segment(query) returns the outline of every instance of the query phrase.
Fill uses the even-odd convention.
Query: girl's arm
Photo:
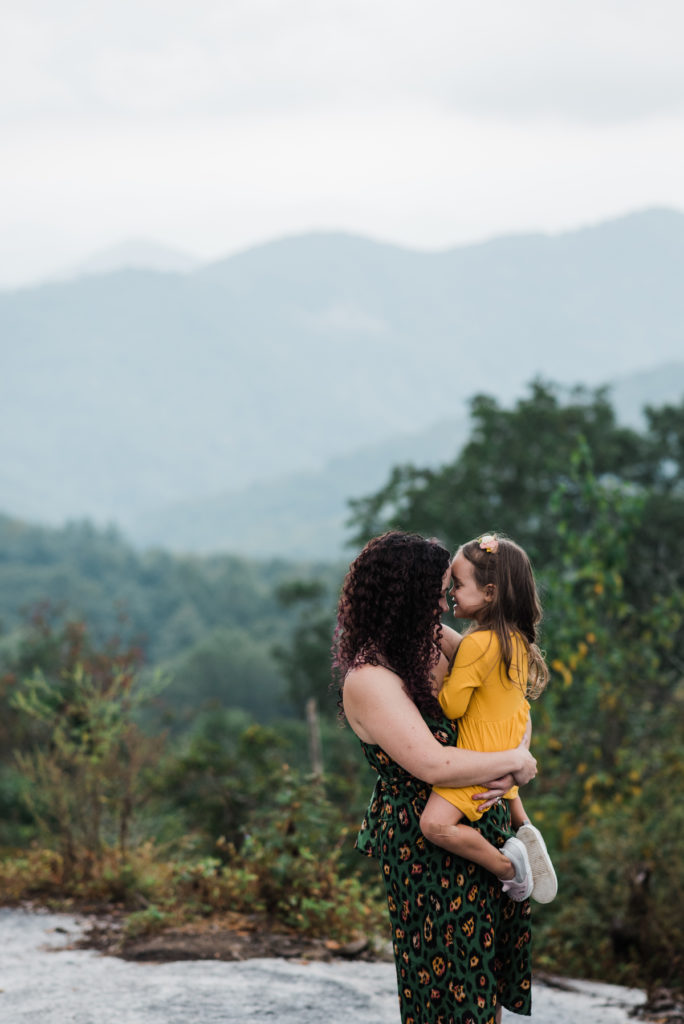
[[[457,787],[477,784],[484,779],[495,778],[513,771],[519,783],[524,784],[536,775],[536,761],[523,745],[508,751],[482,753],[442,745],[434,737],[396,674],[381,666],[364,665],[348,674],[343,687],[343,702],[345,714],[352,728],[362,741],[378,745],[395,761],[412,774],[430,784]]]

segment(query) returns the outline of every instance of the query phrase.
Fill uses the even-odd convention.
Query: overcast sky
[[[422,248],[440,248],[512,231],[567,229],[652,205],[684,208],[684,4],[677,0],[50,0],[3,0],[0,9],[0,285],[15,285],[70,266],[97,250],[131,237],[151,239],[212,259],[273,237],[314,229],[342,229]]]

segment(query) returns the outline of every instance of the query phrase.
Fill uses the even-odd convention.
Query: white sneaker
[[[502,891],[506,893],[510,899],[519,902],[527,899],[531,894],[534,882],[531,868],[526,848],[522,841],[514,837],[510,837],[504,844],[500,851],[512,862],[515,870],[514,879],[502,880]]]
[[[532,872],[533,880],[532,896],[538,903],[549,903],[554,899],[558,890],[557,878],[543,838],[539,830],[527,821],[518,829],[516,836],[526,847]]]

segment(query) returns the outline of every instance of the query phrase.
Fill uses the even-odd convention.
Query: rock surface
[[[290,1024],[399,1024],[393,964],[382,962],[331,962],[259,958],[238,961],[186,960],[167,963],[130,962],[94,951],[75,948],[88,922],[76,916],[0,908],[0,1020],[5,1024],[245,1024],[269,1021]],[[534,983],[532,1024],[629,1024],[631,1010],[643,1004],[646,996],[638,990],[594,982],[550,979]],[[521,1019],[504,1010],[504,1024]]]

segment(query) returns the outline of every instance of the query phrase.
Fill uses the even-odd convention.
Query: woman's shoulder
[[[343,690],[349,689],[354,690],[364,689],[369,686],[402,684],[399,675],[387,666],[363,662],[353,667],[348,671],[344,679]]]
[[[400,678],[397,674],[381,666],[364,665],[356,668],[348,674],[342,693],[344,712],[348,724],[365,748],[379,748],[388,759],[400,766],[411,775],[422,778],[444,764],[435,744],[436,739],[440,745],[456,745],[457,736],[455,728],[446,718],[429,716],[421,711],[409,695]]]
[[[342,687],[342,698],[345,715],[356,732],[355,721],[363,714],[374,710],[380,705],[384,705],[388,698],[395,699],[398,694],[405,692],[402,680],[397,674],[386,666],[362,663],[349,670],[345,677]]]

